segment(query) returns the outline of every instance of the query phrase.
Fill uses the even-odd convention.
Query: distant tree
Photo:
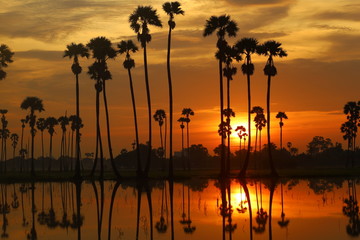
[[[34,163],[34,139],[36,132],[35,126],[36,122],[36,118],[35,111],[41,112],[44,111],[42,100],[36,97],[26,97],[21,104],[21,109],[26,110],[30,110],[29,114],[26,117],[26,121],[29,125],[30,127],[31,141],[31,174],[34,178],[35,174]]]
[[[1,127],[0,132],[1,144],[0,153],[1,167],[1,171],[7,172],[6,171],[6,141],[8,137],[9,133],[9,131],[7,128],[8,122],[5,115],[5,114],[9,111],[5,109],[0,109],[1,119]]]
[[[80,129],[84,127],[83,122],[82,124],[82,119],[77,117],[77,115],[71,115],[69,118],[70,125],[71,131],[71,150],[70,155],[71,165],[71,172],[73,169],[73,160],[74,154],[73,156],[74,150],[74,140],[73,142],[74,136],[74,131],[75,133],[79,131],[80,132]],[[77,177],[80,176],[80,173],[77,173],[77,164],[75,161],[75,178],[79,178]],[[76,158],[78,154],[77,153],[78,149],[80,149],[80,145],[79,147],[77,147],[77,143],[75,139],[75,150]],[[80,159],[80,152],[79,154],[79,161]],[[79,139],[80,137],[80,133],[79,134]],[[77,159],[76,160],[77,162]]]
[[[284,126],[283,119],[288,119],[288,118],[285,112],[278,112],[276,116],[276,118],[280,119],[279,123],[280,129],[280,147],[281,151],[283,149],[282,144],[282,127]]]
[[[256,114],[253,121],[255,122],[256,131],[255,144],[255,152],[257,151],[258,135],[259,129],[265,126],[266,122],[265,118],[263,114],[263,108],[259,106],[254,106],[251,111],[250,113],[253,114],[255,113]],[[260,147],[261,145],[261,138],[260,140]],[[262,114],[262,118],[261,116]]]
[[[282,44],[273,40],[270,40],[259,46],[257,52],[260,54],[268,57],[264,70],[264,74],[268,77],[267,86],[267,133],[268,145],[271,142],[270,137],[270,96],[271,78],[277,75],[277,70],[274,64],[273,56],[274,57],[286,57],[287,55],[286,51],[281,47]],[[272,157],[271,148],[269,148],[269,153],[268,151],[269,156],[269,160],[271,169],[271,174],[275,176],[277,176],[278,175],[275,168]]]
[[[73,58],[73,63],[71,67],[72,71],[76,78],[76,113],[77,119],[80,119],[80,113],[79,92],[79,75],[82,71],[82,67],[80,65],[79,61],[79,57],[84,57],[88,58],[89,56],[88,50],[84,45],[80,43],[80,44],[71,43],[70,45],[67,45],[67,49],[64,52],[64,56],[62,57],[69,57],[70,59]],[[78,126],[76,129],[76,155],[75,174],[75,178],[81,178],[80,171],[80,129]]]
[[[22,124],[21,127],[22,128],[21,133],[20,149],[19,153],[21,158],[20,163],[20,172],[22,172],[23,161],[25,158],[25,150],[27,150],[23,148],[23,141],[24,131],[26,120],[27,119],[22,119],[20,120]]]
[[[201,144],[192,144],[189,150],[192,157],[193,161],[196,160],[199,166],[200,164],[202,168],[206,166],[206,162],[209,156],[208,149]]]
[[[48,171],[51,171],[52,161],[53,156],[52,155],[52,143],[53,135],[55,132],[55,131],[54,127],[59,124],[58,120],[56,118],[52,117],[49,117],[45,119],[46,127],[50,136],[49,141],[49,156]]]
[[[19,138],[18,134],[14,133],[12,133],[10,137],[11,141],[12,141],[13,153],[13,160],[15,157],[15,153]]]
[[[186,168],[184,154],[184,130],[185,126],[184,123],[188,121],[190,121],[190,119],[184,117],[180,117],[178,120],[179,123],[180,121],[180,126],[182,134],[181,137],[182,135],[182,141],[181,139],[182,147],[181,156],[182,158],[183,170],[187,169]]]
[[[162,24],[157,13],[157,11],[150,6],[138,6],[134,11],[129,17],[130,26],[134,31],[137,35],[137,40],[141,43],[141,47],[145,50],[143,51],[144,55],[144,64],[145,80],[147,96],[148,110],[149,137],[149,145],[148,156],[144,173],[147,177],[149,172],[151,163],[152,141],[152,129],[151,125],[152,121],[151,116],[152,115],[151,104],[150,90],[148,74],[147,59],[147,45],[151,40],[150,30],[147,26],[151,25],[159,27],[162,27]]]
[[[235,131],[239,133],[237,134],[239,138],[240,144],[240,149],[239,149],[241,152],[241,141],[244,136],[245,131],[246,133],[246,128],[243,126],[237,126],[235,130]]]
[[[341,125],[341,132],[345,134],[343,139],[348,140],[348,149],[352,148],[353,151],[355,151],[356,146],[357,128],[360,127],[360,101],[357,102],[353,101],[352,102],[348,102],[344,107],[344,114],[348,115],[346,116],[348,121]]]
[[[212,15],[206,22],[203,34],[204,38],[205,37],[212,35],[215,31],[218,39],[216,45],[218,49],[216,53],[216,58],[219,62],[219,78],[220,104],[220,124],[224,123],[223,116],[224,105],[223,100],[223,69],[222,65],[225,60],[225,51],[227,44],[225,38],[226,34],[229,37],[235,37],[237,32],[239,29],[234,21],[230,19],[230,16],[226,15],[222,15],[218,17]],[[224,155],[225,149],[222,149],[221,160],[221,175],[225,176],[226,165]],[[224,139],[225,138],[221,137],[221,146],[224,148],[225,144],[224,143]]]
[[[312,141],[308,143],[307,148],[308,148],[307,152],[312,155],[314,155],[322,152],[333,146],[333,144],[330,138],[325,138],[321,136],[315,136],[312,140]]]
[[[188,170],[191,170],[190,161],[190,153],[189,149],[190,145],[189,146],[190,142],[189,129],[190,116],[194,116],[194,111],[190,108],[183,108],[182,112],[182,116],[183,114],[187,120],[186,121],[187,137],[187,146],[188,150],[187,159],[187,164]]]
[[[59,125],[61,126],[62,132],[61,142],[60,151],[60,171],[63,171],[63,164],[64,159],[67,155],[66,148],[66,133],[67,129],[66,126],[69,125],[69,118],[68,118],[65,113],[65,116],[62,116],[58,118]]]
[[[160,145],[162,149],[163,153],[165,153],[166,149],[167,148],[164,148],[163,136],[162,131],[162,127],[165,121],[165,132],[167,127],[166,122],[166,114],[164,110],[162,109],[158,109],[153,116],[155,121],[158,122],[160,131]],[[165,138],[165,145],[166,143],[166,137]],[[159,156],[162,158],[165,156]],[[166,131],[165,134],[166,135]]]
[[[289,151],[292,156],[294,156],[298,154],[298,148],[293,147],[292,143],[290,142],[288,142],[287,145]]]
[[[12,63],[13,62],[12,58],[14,54],[14,52],[11,52],[11,51],[7,45],[3,44],[1,44],[0,47],[0,80],[1,80],[5,79],[7,74],[6,73],[3,69],[4,68],[8,66],[8,63]]]
[[[170,120],[169,127],[169,177],[172,178],[173,176],[173,160],[172,156],[173,134],[173,104],[172,81],[171,77],[170,60],[171,38],[171,36],[172,30],[175,29],[176,24],[174,20],[174,16],[179,14],[184,15],[184,11],[181,8],[181,4],[177,1],[173,2],[166,2],[162,5],[163,9],[165,12],[169,17],[168,25],[169,25],[168,39],[167,58],[167,73],[168,77],[169,95],[169,113],[170,117],[169,122]]]
[[[46,128],[46,126],[45,119],[43,118],[38,118],[37,123],[36,121],[36,126],[39,131],[40,129],[41,135],[41,144],[42,160],[42,171],[44,171],[45,164],[44,153],[44,145],[43,132]]]
[[[129,41],[121,41],[118,45],[120,55],[121,54],[126,53],[126,55],[125,59],[123,63],[124,68],[127,69],[128,73],[130,89],[131,95],[133,112],[135,131],[135,139],[137,158],[137,175],[140,176],[142,175],[142,169],[140,155],[139,139],[136,108],[135,96],[133,86],[132,76],[131,73],[131,69],[135,67],[135,63],[134,59],[131,58],[130,53],[130,52],[134,53],[138,51],[138,48],[132,40],[127,40]]]

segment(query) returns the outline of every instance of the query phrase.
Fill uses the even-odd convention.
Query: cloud
[[[293,1],[291,0],[250,0],[252,1],[246,0],[226,0],[226,2],[228,2],[230,4],[242,6],[253,5],[274,5],[288,3]]]
[[[54,51],[36,50],[31,50],[27,51],[22,51],[16,52],[16,58],[33,59],[37,59],[47,61],[58,61],[62,59],[63,57],[64,52],[62,51]]]

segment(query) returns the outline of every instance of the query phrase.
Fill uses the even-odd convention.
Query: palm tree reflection
[[[343,213],[348,217],[349,217],[349,222],[347,226],[346,227],[346,231],[348,235],[353,236],[359,236],[360,234],[360,228],[359,209],[356,191],[356,181],[354,180],[348,180],[348,188],[349,194],[348,198],[344,199]]]
[[[255,181],[256,198],[257,206],[257,215],[255,219],[258,226],[254,227],[253,228],[254,232],[259,234],[264,233],[266,224],[268,219],[268,216],[267,212],[263,209],[262,202],[262,184],[260,180],[259,192],[260,192],[258,197],[258,191],[257,182]],[[260,205],[259,204],[259,196],[260,198]],[[259,209],[259,205],[260,207]]]
[[[284,206],[283,191],[283,185],[281,182],[280,186],[281,192],[281,208],[282,206],[281,215],[281,221],[278,221],[279,226],[282,228],[287,227],[290,221],[291,220],[285,220]]]
[[[160,219],[157,223],[156,221],[155,227],[159,233],[165,233],[167,230],[167,219],[165,222],[164,213],[164,212],[168,213],[167,200],[166,182],[164,180],[163,183],[161,197],[161,204]],[[164,201],[165,203],[165,210],[164,207]]]
[[[186,226],[183,227],[184,232],[188,234],[192,234],[196,229],[196,227],[191,225],[192,223],[190,212],[191,207],[190,204],[190,189],[188,185],[187,188],[187,192],[188,200],[187,198],[188,207],[187,205],[188,211],[188,213],[186,217],[185,210],[185,194],[184,183],[183,185],[183,206],[182,221],[181,219],[180,223]]]

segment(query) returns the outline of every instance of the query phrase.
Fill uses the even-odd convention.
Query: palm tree
[[[18,134],[14,133],[12,133],[10,137],[11,141],[12,141],[13,153],[13,159],[15,159],[15,152],[18,142],[19,138]]]
[[[284,124],[283,121],[283,119],[288,119],[288,118],[285,112],[278,112],[276,116],[276,118],[279,118],[280,120],[279,124],[280,128],[280,150],[284,149],[282,147],[282,128]]]
[[[190,151],[189,134],[189,128],[190,116],[193,116],[194,114],[193,110],[190,108],[183,108],[182,112],[182,116],[183,114],[187,120],[186,121],[187,137],[187,162],[188,170],[191,170],[190,163]]]
[[[120,175],[117,170],[115,164],[112,149],[110,133],[110,122],[108,108],[107,104],[106,89],[106,81],[112,78],[107,66],[107,60],[115,58],[117,54],[116,50],[112,46],[111,41],[104,37],[98,37],[90,40],[87,46],[92,52],[93,57],[95,61],[93,65],[89,67],[89,73],[92,79],[96,80],[97,97],[96,98],[97,131],[97,141],[100,146],[100,167],[101,169],[100,178],[103,178],[103,159],[101,138],[99,118],[99,95],[102,90],[103,92],[103,96],[105,109],[107,130],[107,136],[109,152],[112,167],[114,172],[119,179]],[[96,166],[97,160],[96,162],[97,157],[96,157],[91,175],[93,175]]]
[[[55,132],[54,127],[59,124],[58,120],[56,118],[52,117],[48,117],[45,121],[46,123],[46,127],[50,136],[49,149],[49,161],[48,170],[51,171],[52,155],[52,139],[53,135]]]
[[[258,124],[259,126],[258,120],[259,122],[259,117],[257,117],[261,114],[263,114],[263,108],[259,106],[254,106],[251,111],[251,114],[255,113],[256,114],[253,121],[255,122],[256,131],[255,144],[255,151],[254,149],[255,153],[257,151],[257,147],[259,127]]]
[[[130,52],[134,53],[138,51],[138,48],[131,39],[127,41],[121,41],[118,45],[119,51],[117,51],[121,54],[126,53],[126,55],[125,59],[123,63],[124,68],[128,70],[128,74],[132,103],[134,119],[135,131],[136,152],[137,154],[137,175],[140,176],[142,175],[142,169],[140,155],[140,148],[139,143],[138,128],[137,119],[136,106],[135,97],[131,72],[131,68],[135,68],[135,63],[134,59],[131,58],[130,53]]]
[[[164,153],[165,150],[163,141],[162,132],[162,127],[165,121],[165,130],[166,128],[166,114],[164,110],[162,109],[158,109],[153,116],[155,121],[158,122],[160,131],[160,140],[161,148]]]
[[[268,57],[264,70],[264,74],[268,76],[267,87],[267,136],[268,144],[270,147],[270,93],[271,81],[271,77],[273,77],[277,74],[277,70],[274,64],[273,56],[274,57],[286,57],[287,55],[286,51],[281,47],[281,43],[277,42],[273,40],[270,40],[259,46],[258,51],[259,54],[263,55]],[[272,157],[271,148],[269,147],[268,149],[269,159],[271,170],[271,174],[277,177],[277,173],[275,168],[274,165]]]
[[[79,95],[79,79],[78,77],[82,70],[82,69],[79,62],[79,57],[84,57],[88,58],[89,56],[88,49],[82,44],[78,44],[72,43],[69,45],[67,45],[67,49],[64,52],[64,56],[62,57],[69,57],[70,59],[73,58],[73,63],[71,69],[76,78],[76,115],[77,119],[80,119]],[[80,129],[78,126],[76,129],[76,155],[75,174],[75,178],[80,178],[80,133]]]
[[[22,126],[20,127],[22,127],[21,140],[21,148],[19,153],[20,153],[21,160],[20,161],[20,172],[22,172],[22,169],[23,161],[25,157],[25,149],[23,147],[23,140],[24,132],[25,124],[26,120],[25,119],[21,119]]]
[[[43,132],[46,128],[46,126],[45,119],[43,118],[39,118],[36,123],[36,126],[39,131],[40,129],[41,135],[41,142],[42,158],[42,162],[43,160],[42,167],[42,171],[44,171],[44,145],[43,136]]]
[[[243,126],[237,126],[235,130],[237,133],[238,131],[238,135],[240,142],[240,148],[239,150],[241,154],[241,141],[243,137],[244,132],[245,134],[246,128]]]
[[[21,104],[21,109],[26,110],[30,110],[29,114],[26,117],[27,123],[29,124],[31,137],[31,174],[34,178],[35,175],[34,162],[34,139],[36,132],[35,126],[36,122],[36,118],[35,111],[41,112],[44,111],[44,107],[41,99],[40,99],[36,97],[26,97]]]
[[[264,114],[262,113],[257,116],[256,116],[254,120],[256,121],[255,127],[256,126],[258,128],[259,132],[259,151],[261,151],[262,144],[261,143],[261,134],[263,127],[265,127],[267,122]]]
[[[5,78],[6,76],[6,72],[1,69],[4,68],[8,66],[7,62],[8,63],[12,63],[13,62],[12,57],[14,54],[14,52],[11,52],[7,45],[3,44],[1,44],[0,47],[0,80],[6,79]]]
[[[348,103],[344,105],[344,114],[348,115],[347,116],[348,122],[352,122],[350,123],[345,123],[349,126],[353,126],[351,127],[352,131],[352,136],[349,140],[351,143],[353,149],[351,150],[355,151],[356,145],[357,127],[360,127],[360,101],[356,103],[355,101],[351,101],[353,102],[348,102]]]
[[[8,122],[5,115],[8,111],[9,110],[4,109],[0,109],[1,119],[1,127],[0,131],[1,145],[0,153],[1,153],[0,157],[1,159],[1,163],[4,164],[4,170],[2,166],[2,164],[1,166],[1,171],[3,170],[6,172],[6,139],[7,139],[9,135],[9,131],[7,128]]]
[[[182,156],[183,170],[187,169],[186,168],[184,156],[184,127],[185,127],[184,123],[188,121],[189,121],[189,119],[182,117],[181,116],[178,120],[179,123],[180,121],[180,126],[182,134],[181,137],[182,135],[182,141],[181,139],[182,145],[182,149],[181,154]]]
[[[58,118],[59,125],[61,126],[62,132],[61,144],[60,151],[60,171],[62,171],[64,166],[63,165],[63,161],[66,156],[67,156],[66,149],[66,130],[67,132],[66,126],[69,125],[69,118],[68,118],[65,113],[65,116],[62,116]]]
[[[235,117],[235,112],[230,108],[229,107],[229,103],[230,101],[228,99],[228,108],[226,109],[224,109],[224,115],[226,118],[226,122],[224,122],[222,131],[224,132],[224,133],[223,137],[227,138],[227,142],[226,167],[226,174],[229,174],[230,172],[230,153],[231,155],[230,146],[230,140],[232,127],[231,126],[231,122],[230,118],[233,117]],[[228,97],[229,95],[229,84],[228,86]],[[229,83],[229,78],[228,81]]]
[[[147,96],[148,112],[149,138],[148,143],[148,156],[144,173],[147,177],[149,171],[151,162],[152,142],[152,123],[151,114],[152,116],[151,103],[150,90],[148,74],[147,61],[147,55],[146,46],[151,40],[151,35],[149,34],[150,30],[149,31],[148,25],[159,26],[157,27],[162,27],[162,24],[157,13],[157,11],[150,6],[138,6],[134,11],[129,17],[130,26],[134,31],[137,35],[137,39],[141,44],[141,46],[144,50],[143,54],[144,62],[145,81],[146,87]]]
[[[223,98],[223,72],[222,63],[226,60],[224,54],[227,43],[225,40],[225,36],[231,37],[235,37],[238,30],[237,24],[234,21],[230,20],[230,16],[226,15],[222,15],[218,17],[212,15],[209,20],[206,20],[205,28],[203,34],[204,37],[211,35],[213,32],[217,31],[216,34],[218,38],[216,46],[217,46],[218,50],[215,57],[219,60],[219,65],[220,93],[220,123],[223,123],[223,111],[224,107]],[[224,151],[225,153],[224,144],[224,139],[225,138],[221,137],[221,174],[225,176],[225,166]]]
[[[169,15],[169,19],[168,23],[169,27],[168,38],[167,61],[168,87],[169,85],[169,105],[170,121],[169,125],[170,129],[169,142],[169,176],[171,179],[173,176],[173,166],[172,151],[173,129],[173,104],[172,83],[170,65],[170,60],[171,38],[171,34],[173,29],[175,28],[176,24],[174,20],[174,15],[180,15],[178,14],[184,15],[184,11],[180,8],[181,4],[179,2],[175,1],[176,2],[167,2],[163,4],[163,10]]]
[[[254,71],[254,64],[253,64],[251,59],[251,55],[255,53],[258,47],[258,42],[256,39],[252,38],[242,38],[242,39],[238,41],[235,45],[239,55],[245,55],[244,63],[242,65],[241,70],[242,68],[242,73],[247,76],[247,81],[248,103],[248,146],[247,153],[243,168],[241,170],[239,174],[239,176],[245,177],[244,176],[246,175],[246,171],[248,166],[250,156],[251,144],[251,116],[250,118],[251,110],[251,85],[250,76],[253,75]]]

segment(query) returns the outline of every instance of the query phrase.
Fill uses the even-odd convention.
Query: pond
[[[201,239],[223,240],[228,239],[308,239],[352,239],[359,236],[360,230],[359,209],[357,199],[358,184],[356,179],[283,179],[276,181],[268,179],[247,179],[245,183],[234,180],[223,181],[203,179],[194,179],[181,182],[154,181],[146,182],[125,182],[117,183],[112,181],[98,182],[85,182],[78,184],[67,182],[46,182],[1,184],[0,215],[2,229],[0,237],[10,239],[120,239],[124,240]]]

